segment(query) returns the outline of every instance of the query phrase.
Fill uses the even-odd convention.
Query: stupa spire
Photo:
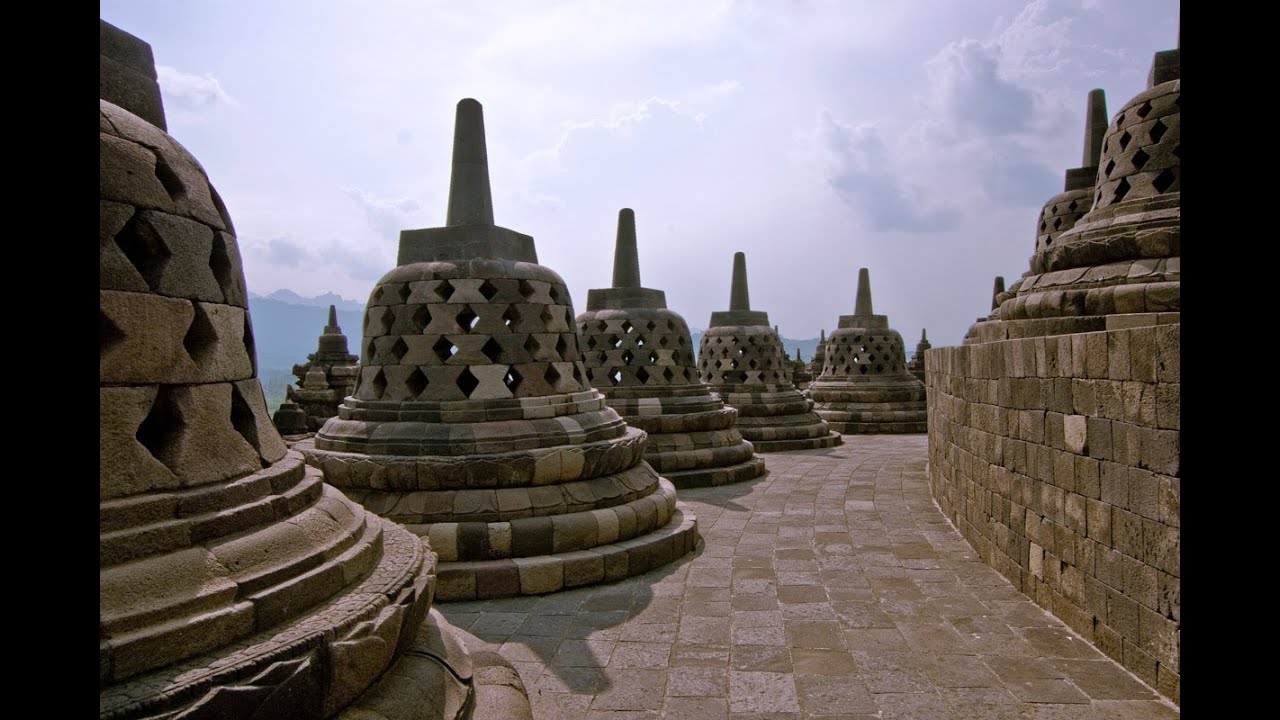
[[[1000,305],[999,296],[1006,292],[1005,280],[1003,276],[996,276],[994,282],[992,294],[992,304],[991,308],[993,311],[998,309]]]
[[[1103,140],[1109,125],[1109,118],[1107,114],[1105,92],[1101,89],[1094,89],[1089,92],[1087,100],[1085,134],[1082,163],[1082,167],[1097,167],[1102,150]]]
[[[734,256],[730,304],[730,311],[750,311],[749,293],[744,252],[736,252]]]
[[[613,288],[636,288],[641,287],[634,211],[628,207],[619,211],[613,273]]]
[[[867,268],[860,268],[859,273],[857,287],[855,310],[854,315],[874,315],[873,311],[871,289],[869,278],[869,272]]]
[[[487,155],[482,106],[477,100],[466,98],[458,102],[456,113],[451,176],[446,225],[494,225],[494,218],[487,160]]]

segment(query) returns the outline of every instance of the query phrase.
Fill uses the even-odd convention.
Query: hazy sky
[[[472,96],[484,105],[496,223],[535,237],[540,262],[562,274],[581,313],[588,288],[609,286],[617,210],[635,209],[643,285],[665,290],[671,307],[700,329],[714,310],[728,309],[732,252],[746,251],[752,303],[792,338],[813,337],[853,310],[857,268],[870,268],[876,309],[913,345],[924,326],[935,346],[957,344],[971,321],[988,311],[993,276],[1013,279],[1026,270],[1040,205],[1062,189],[1063,171],[1081,162],[1085,97],[1092,87],[1106,90],[1109,115],[1144,87],[1153,52],[1176,46],[1177,0],[684,0],[529,2],[228,0],[102,0],[101,17],[153,45],[171,134],[201,160],[236,224],[249,289],[262,295],[283,287],[308,296],[331,291],[362,301],[394,262],[399,230],[443,225],[455,103]]]

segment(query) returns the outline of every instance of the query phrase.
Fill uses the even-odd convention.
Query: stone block
[[[515,558],[514,561],[519,570],[519,574],[521,594],[530,595],[556,592],[564,587],[564,565],[559,559],[552,557],[535,557],[531,558]]]
[[[1089,455],[1089,450],[1087,424],[1088,418],[1083,415],[1068,415],[1063,418],[1063,441],[1066,449],[1072,453],[1079,455]]]

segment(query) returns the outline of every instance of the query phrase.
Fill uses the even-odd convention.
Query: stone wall
[[[1020,339],[930,350],[927,358],[930,485],[936,501],[984,561],[996,568],[1032,599],[1174,702],[1179,702],[1180,646],[1180,536],[1179,325],[1176,314],[1147,318],[1171,323],[1098,332]]]

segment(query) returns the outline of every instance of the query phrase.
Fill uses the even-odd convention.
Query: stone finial
[[[634,211],[628,207],[619,211],[616,240],[613,276],[613,288],[637,288],[641,287]]]
[[[994,283],[992,295],[992,310],[998,309],[1000,305],[999,298],[1000,295],[1006,293],[1004,276],[996,276]]]
[[[1103,141],[1109,125],[1109,117],[1107,113],[1105,93],[1103,89],[1094,89],[1089,92],[1087,101],[1085,133],[1082,163],[1082,167],[1097,167],[1102,150]]]
[[[796,349],[796,353],[795,360],[799,362],[802,361],[800,348],[798,346]]]
[[[779,325],[775,324],[774,327],[774,333],[780,336],[780,332]]]
[[[825,328],[820,331],[820,343],[821,343],[825,344],[826,340],[825,332]]]
[[[452,165],[446,226],[471,225],[494,225],[494,218],[487,160],[487,155],[482,106],[477,100],[466,98],[457,103]]]
[[[1148,88],[1167,82],[1180,79],[1180,22],[1179,22],[1175,49],[1155,52],[1148,77]]]
[[[927,337],[927,329],[922,329],[922,334],[921,341],[919,341],[923,344],[928,342]]]
[[[735,252],[734,259],[731,289],[730,311],[750,311],[750,306],[745,257],[745,252]]]
[[[854,315],[874,315],[873,311],[871,289],[869,278],[869,272],[867,268],[860,268],[858,278],[855,309]]]
[[[329,307],[328,323],[324,329],[324,334],[343,334],[338,323],[336,312],[336,306],[332,304]]]

